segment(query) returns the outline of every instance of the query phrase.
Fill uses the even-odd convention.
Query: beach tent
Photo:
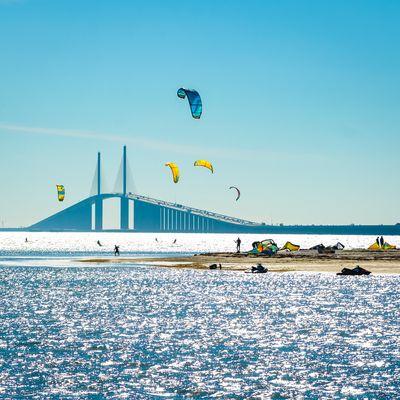
[[[288,241],[285,244],[280,250],[282,250],[297,251],[301,248],[300,247],[299,245],[296,245]]]
[[[252,244],[253,248],[249,253],[256,254],[266,254],[271,255],[275,254],[278,250],[278,247],[275,242],[271,239],[267,239],[260,242],[259,241],[255,242]]]

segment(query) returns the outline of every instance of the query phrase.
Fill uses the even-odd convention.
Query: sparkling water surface
[[[237,234],[186,234],[178,233],[174,234],[168,233],[113,233],[101,232],[79,233],[44,232],[0,232],[0,255],[22,256],[31,255],[49,257],[47,256],[100,255],[111,254],[115,244],[120,246],[121,253],[128,255],[182,254],[190,254],[202,252],[227,252],[236,250],[236,244]],[[376,236],[358,235],[300,235],[282,234],[278,235],[264,234],[239,234],[242,241],[242,250],[250,250],[254,241],[269,238],[274,239],[278,246],[283,246],[287,240],[301,246],[301,248],[308,248],[317,244],[333,245],[340,241],[346,249],[365,248],[375,242]],[[400,236],[388,236],[384,239],[400,248]],[[98,239],[102,243],[101,248],[97,243]]]
[[[0,398],[65,399],[79,398],[180,399],[285,399],[289,398],[324,399],[400,399],[400,279],[396,274],[364,277],[338,277],[332,274],[304,273],[273,273],[258,275],[224,271],[179,270],[153,267],[149,265],[82,265],[62,249],[53,247],[46,258],[45,249],[40,257],[25,250],[0,252]]]

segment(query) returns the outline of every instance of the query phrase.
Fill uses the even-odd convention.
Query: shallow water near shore
[[[211,252],[226,252],[235,251],[237,234],[183,234],[161,233],[116,233],[100,232],[78,233],[56,232],[0,232],[0,256],[39,257],[72,257],[112,255],[114,245],[120,245],[121,255],[136,256],[178,255]],[[242,234],[242,251],[251,250],[253,241],[273,238],[279,246],[283,246],[286,241],[290,241],[301,246],[301,248],[308,248],[317,244],[333,245],[340,241],[347,249],[366,248],[375,241],[376,237],[371,236],[355,235],[338,236],[332,235],[294,235]],[[384,239],[400,248],[400,236],[389,236]],[[98,240],[103,246],[97,245]]]
[[[355,278],[318,274],[233,274],[228,272],[163,269],[141,266],[111,266],[104,267],[0,267],[1,300],[0,305],[0,396],[7,398],[81,398],[103,396],[114,398],[152,399],[164,397],[178,399],[196,398],[253,399],[272,398],[396,398],[400,396],[400,339],[399,335],[400,277],[393,275]]]
[[[219,271],[165,269],[133,264],[82,265],[76,259],[83,256],[109,255],[114,244],[120,244],[122,252],[134,257],[191,254],[202,251],[225,251],[234,245],[235,235],[159,235],[156,243],[154,235],[100,234],[105,248],[97,249],[98,234],[27,234],[20,232],[0,234],[0,399],[104,398],[242,399],[327,398],[400,398],[400,338],[399,334],[400,276],[338,277],[332,274],[294,273],[257,275]],[[325,237],[277,237],[277,242],[288,240],[302,244],[340,241],[349,247],[360,247],[374,239],[367,237]],[[257,236],[242,237],[245,246]],[[389,240],[398,245],[396,237]]]

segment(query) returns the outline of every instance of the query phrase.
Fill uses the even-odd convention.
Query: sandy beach
[[[194,269],[208,269],[211,264],[221,264],[223,270],[236,271],[247,271],[254,265],[260,263],[268,268],[270,272],[319,272],[334,273],[339,272],[343,267],[351,268],[358,265],[374,273],[400,273],[400,250],[380,251],[373,251],[357,249],[337,251],[333,254],[321,254],[313,250],[302,250],[295,252],[279,252],[271,257],[241,253],[207,253],[190,256],[153,258],[133,258],[123,257],[86,258],[78,261],[85,263],[151,264],[153,266],[169,268]]]

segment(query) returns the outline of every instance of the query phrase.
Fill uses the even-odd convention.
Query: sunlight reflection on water
[[[145,267],[111,267],[98,268],[0,267],[1,300],[0,305],[0,396],[7,398],[58,398],[99,396],[142,399],[164,397],[177,399],[196,398],[252,399],[273,398],[398,398],[400,394],[400,340],[399,336],[400,278],[396,275],[361,277],[338,277],[328,274],[301,274],[297,273],[257,275],[219,271],[176,270]]]

